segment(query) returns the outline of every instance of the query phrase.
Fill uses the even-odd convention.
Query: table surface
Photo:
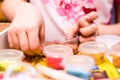
[[[33,64],[31,65],[35,65],[36,63],[40,63],[44,65],[46,65],[46,60],[43,55],[39,56],[34,56],[30,57],[32,56],[26,56],[28,57],[24,60],[26,60],[31,63]],[[4,30],[5,29],[10,26],[10,23],[6,23],[2,22],[0,24],[0,32]],[[50,44],[52,43],[47,43],[47,45]],[[52,44],[54,44],[53,42]]]
[[[7,23],[1,22],[0,25],[0,32],[7,28],[10,24],[11,23]]]

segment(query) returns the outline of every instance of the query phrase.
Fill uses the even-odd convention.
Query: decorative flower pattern
[[[79,4],[77,0],[60,0],[59,4],[57,8],[57,10],[58,14],[62,16],[66,16],[68,20],[69,19],[72,19],[76,21],[79,20],[77,19],[84,15],[84,13],[81,6]]]
[[[95,7],[93,3],[93,0],[59,0],[58,3],[59,1],[59,5],[57,7],[57,11],[59,15],[63,16],[67,16],[67,19],[74,19],[72,20],[77,21],[80,17],[85,15],[85,14],[90,12],[91,11],[95,10]],[[86,9],[89,8],[88,10]],[[88,11],[85,11],[86,10]]]
[[[66,17],[67,20],[70,20],[71,19],[75,21],[75,22],[79,20],[78,19],[82,16],[83,16],[91,11],[95,10],[94,11],[96,10],[95,7],[93,0],[43,0],[44,3],[49,3],[54,4],[56,8],[53,9],[56,9],[57,14],[63,17]]]

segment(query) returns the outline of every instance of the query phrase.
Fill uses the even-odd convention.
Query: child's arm
[[[3,8],[1,8],[4,15],[7,19],[12,20],[15,14],[16,8],[24,3],[26,3],[27,0],[4,0],[1,7]]]
[[[40,54],[41,52],[41,47],[44,41],[44,24],[43,19],[40,13],[37,8],[26,0],[4,0],[2,7],[2,10],[7,19],[10,19],[8,20],[12,21],[10,27],[8,31],[8,37],[9,47],[12,48],[19,49],[23,50],[26,54],[33,55],[34,55],[34,53]]]
[[[99,31],[99,35],[104,34],[112,34],[119,35],[120,37],[120,0],[115,0],[118,2],[115,2],[115,12],[116,18],[115,16],[116,23],[115,24],[105,25],[98,25],[99,27],[98,26]]]

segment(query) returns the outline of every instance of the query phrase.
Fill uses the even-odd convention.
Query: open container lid
[[[20,60],[20,61],[24,59],[24,57],[25,57],[23,52],[19,50],[13,49],[2,49],[4,50],[0,50],[0,60]]]
[[[108,48],[110,48],[115,44],[119,42],[120,42],[120,36],[116,35],[109,34],[105,35],[101,35],[96,37],[95,41],[97,41],[102,42],[106,44]]]

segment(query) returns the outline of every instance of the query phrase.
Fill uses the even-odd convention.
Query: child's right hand
[[[12,48],[19,49],[23,51],[27,54],[30,55],[34,55],[34,53],[40,54],[41,52],[41,48],[44,42],[44,22],[41,15],[40,14],[35,8],[31,6],[31,9],[27,9],[27,11],[21,10],[20,12],[20,8],[16,13],[12,22],[9,29],[8,34],[9,47]]]

